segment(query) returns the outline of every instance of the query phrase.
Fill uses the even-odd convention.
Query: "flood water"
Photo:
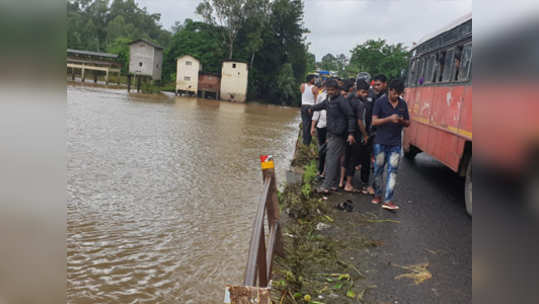
[[[80,87],[68,87],[67,147],[68,151],[67,262],[67,303],[223,303],[225,284],[242,284],[252,223],[256,210],[256,202],[263,185],[259,162],[259,154],[272,154],[275,158],[278,183],[285,182],[285,171],[291,159],[298,130],[299,117],[297,109],[253,104],[237,104],[182,97],[159,101],[128,97],[127,91]]]

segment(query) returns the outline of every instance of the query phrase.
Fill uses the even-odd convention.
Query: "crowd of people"
[[[317,191],[324,194],[329,194],[340,189],[347,192],[355,192],[373,196],[371,202],[389,210],[396,210],[400,208],[394,202],[394,192],[401,153],[402,128],[410,125],[409,115],[406,103],[402,97],[404,90],[404,82],[398,78],[388,83],[386,75],[377,75],[372,80],[368,73],[362,72],[354,79],[331,78],[323,81],[317,81],[316,75],[309,75],[300,88],[302,95],[301,113],[303,130],[302,136],[304,145],[311,145],[312,136],[317,136],[319,147],[318,177],[323,180]],[[360,187],[354,187],[354,176],[357,170],[360,174]],[[384,173],[386,169],[387,176],[384,184]]]

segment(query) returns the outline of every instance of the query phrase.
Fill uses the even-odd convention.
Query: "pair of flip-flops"
[[[336,208],[343,211],[352,212],[354,208],[353,206],[353,202],[351,200],[347,200],[345,201],[340,203],[336,205]]]

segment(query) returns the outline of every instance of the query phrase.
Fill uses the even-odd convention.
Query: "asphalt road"
[[[355,252],[352,258],[356,265],[367,277],[361,285],[374,287],[365,292],[364,298],[366,303],[398,303],[405,304],[434,303],[461,304],[472,303],[472,218],[466,214],[464,202],[464,181],[450,170],[424,153],[420,153],[413,162],[403,157],[401,162],[394,202],[402,208],[396,212],[388,211],[370,203],[371,197],[359,194],[335,194],[330,197],[330,203],[350,198],[354,203],[354,212],[348,213],[340,210],[337,220],[341,226],[350,221],[358,221],[358,212],[383,221],[351,228],[350,233],[357,233],[377,242],[379,246]],[[413,280],[424,278],[420,283]]]

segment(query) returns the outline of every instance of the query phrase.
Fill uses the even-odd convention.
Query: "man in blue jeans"
[[[406,102],[400,96],[404,90],[404,82],[401,80],[392,80],[389,86],[389,90],[388,94],[379,98],[374,104],[372,120],[372,125],[377,128],[373,151],[375,159],[374,174],[374,186],[375,194],[372,204],[381,204],[383,193],[383,208],[390,210],[396,210],[400,208],[392,202],[394,190],[397,179],[397,173],[400,160],[401,144],[401,136],[403,127],[408,127],[410,123],[408,110]],[[382,189],[384,170],[387,164],[387,179],[385,185],[385,193]]]

